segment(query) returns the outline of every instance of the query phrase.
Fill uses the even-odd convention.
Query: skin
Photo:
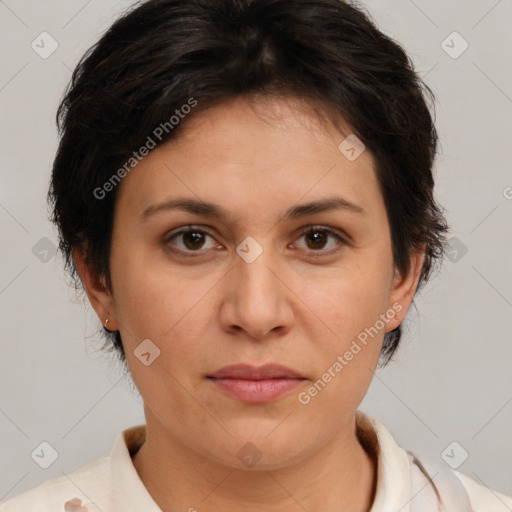
[[[189,116],[178,138],[155,149],[122,180],[116,202],[110,263],[113,290],[106,290],[104,279],[91,274],[80,249],[73,251],[76,264],[90,301],[103,325],[108,316],[110,329],[120,329],[131,375],[143,399],[147,426],[146,441],[133,458],[134,466],[157,504],[165,511],[200,510],[293,511],[369,511],[375,495],[376,461],[361,445],[356,434],[355,413],[368,388],[380,354],[384,334],[400,324],[414,296],[423,259],[421,253],[411,254],[411,271],[400,276],[393,263],[389,225],[369,150],[350,162],[337,148],[350,130],[341,131],[315,115],[309,104],[289,98],[236,98]],[[206,376],[229,364],[246,363],[257,366],[271,362],[285,365],[306,377],[299,387],[273,402],[252,405],[221,393]],[[350,346],[359,333],[396,304],[403,309],[305,406],[298,401],[298,394],[310,388]],[[214,203],[226,210],[229,218],[222,220],[178,209],[165,209],[143,220],[140,215],[152,205],[183,196]],[[329,197],[341,197],[365,210],[333,209],[293,219],[284,218],[287,208]],[[248,264],[235,250],[248,235],[254,238],[264,251],[254,262]],[[151,339],[161,354],[147,367],[133,353],[144,339]],[[262,456],[253,468],[248,468],[236,455],[250,441]],[[171,234],[189,225],[210,229],[212,234],[198,239]],[[317,225],[339,231],[344,241],[328,233],[318,242],[307,230]]]

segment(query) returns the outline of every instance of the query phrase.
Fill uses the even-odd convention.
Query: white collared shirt
[[[110,454],[88,463],[67,475],[51,479],[0,504],[0,512],[161,512],[138,475],[131,458],[144,441],[146,426],[142,424],[125,429],[117,435]],[[370,512],[435,512],[446,509],[439,508],[432,487],[414,463],[411,454],[399,446],[382,423],[361,411],[356,411],[356,423],[358,435],[363,445],[377,455],[377,487],[374,501]],[[431,468],[428,473],[441,492],[441,497],[448,496],[449,512],[512,512],[512,498],[482,486],[464,474],[452,470],[444,463],[444,467],[425,464],[425,468]]]

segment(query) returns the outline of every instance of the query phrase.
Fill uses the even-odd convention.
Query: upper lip
[[[304,379],[303,376],[289,368],[278,364],[268,364],[258,367],[246,364],[237,364],[224,367],[207,377],[214,378],[227,378],[249,380],[260,380],[284,378],[293,379]]]

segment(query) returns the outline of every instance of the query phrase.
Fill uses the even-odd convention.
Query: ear
[[[72,253],[76,268],[91,304],[99,318],[101,324],[104,326],[108,317],[108,330],[119,330],[115,316],[114,309],[113,298],[105,283],[104,277],[99,278],[92,270],[87,260],[85,248],[79,247],[74,247]]]
[[[418,286],[420,276],[423,266],[425,255],[425,248],[423,247],[411,254],[409,271],[405,274],[400,273],[396,268],[393,281],[388,308],[396,312],[396,316],[386,324],[386,333],[398,327],[405,317],[413,299]]]

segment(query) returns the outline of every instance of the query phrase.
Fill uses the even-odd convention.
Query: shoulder
[[[454,473],[462,483],[468,495],[472,508],[476,512],[512,512],[512,498],[478,483],[468,476],[463,473],[454,470]]]
[[[512,512],[512,498],[478,483],[467,475],[451,468],[444,462],[423,457],[420,460],[408,451],[411,464],[411,481],[413,485],[413,497],[421,493],[432,478],[432,486],[428,488],[430,493],[435,488],[440,493],[441,503],[441,510],[451,512],[457,511],[464,512]],[[428,476],[428,480],[419,478],[422,469]]]
[[[439,458],[417,456],[398,445],[393,436],[381,422],[361,411],[357,411],[356,422],[359,437],[363,445],[373,449],[378,454],[378,478],[375,509],[371,512],[379,512],[383,510],[407,510],[411,512],[430,510],[438,510],[438,495],[444,505],[443,511],[454,512],[512,512],[512,498],[479,483],[465,474],[455,470]],[[402,501],[407,501],[411,504],[408,509],[404,509]]]
[[[50,479],[0,504],[0,512],[54,512],[63,511],[70,512],[91,511],[114,512],[120,510],[127,512],[142,510],[149,512],[160,510],[152,499],[133,466],[131,455],[139,448],[145,437],[145,424],[130,427],[117,434],[110,454],[87,463],[70,473],[62,472],[62,476]]]
[[[50,479],[0,504],[0,512],[49,512],[64,511],[65,503],[76,498],[86,501],[87,497],[84,493],[90,490],[97,491],[108,483],[108,457],[102,457],[86,464],[69,474]],[[69,510],[81,510],[71,508]]]
[[[429,487],[430,499],[433,500],[432,490],[435,488],[441,500],[440,507],[442,511],[452,512],[456,511],[465,512],[512,512],[512,498],[478,483],[467,475],[451,468],[443,462],[424,457],[420,460],[408,451],[411,464],[411,470],[412,494],[413,498],[418,495],[423,494],[423,490],[431,478],[431,483]],[[426,499],[426,496],[420,496],[419,500]],[[428,474],[428,479],[422,478]],[[411,506],[411,511],[416,509]],[[424,473],[420,477],[420,472]]]

